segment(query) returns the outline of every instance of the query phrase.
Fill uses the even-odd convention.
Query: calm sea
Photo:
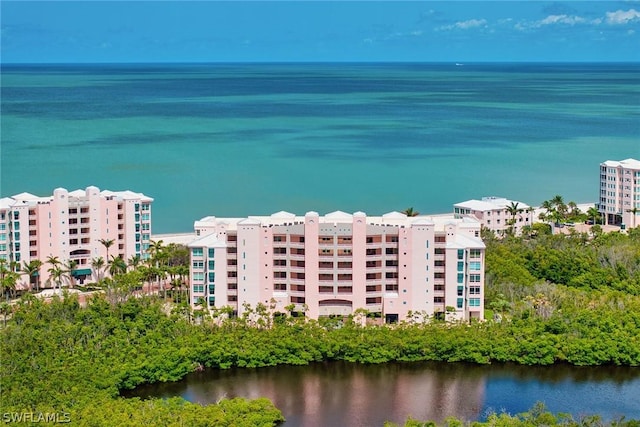
[[[535,205],[558,194],[577,203],[595,201],[598,196],[598,165],[606,159],[640,158],[640,64],[401,64],[40,65],[36,66],[2,65],[1,196],[7,196],[26,191],[45,196],[58,186],[73,189],[96,185],[102,189],[139,191],[154,198],[154,233],[191,231],[193,221],[207,215],[226,216],[262,215],[284,210],[299,214],[312,210],[323,214],[334,210],[363,211],[371,215],[412,207],[423,213],[451,212],[453,203],[489,195],[503,196]]]

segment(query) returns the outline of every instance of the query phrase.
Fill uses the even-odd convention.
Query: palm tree
[[[140,266],[141,262],[141,258],[139,254],[137,254],[135,255],[130,257],[128,261],[127,262],[128,267],[130,267],[134,270],[138,268]]]
[[[158,264],[159,258],[164,249],[163,242],[163,240],[159,240],[157,241],[151,240],[149,245],[148,252],[149,253],[152,260],[155,261],[157,268]]]
[[[6,294],[6,299],[9,300],[11,294],[15,292],[17,282],[19,279],[20,275],[6,266],[6,259],[0,259],[0,287],[2,288],[2,292]]]
[[[120,256],[116,257],[112,256],[111,260],[109,262],[109,272],[111,276],[113,276],[126,273],[127,265],[124,259]]]
[[[114,240],[112,239],[100,239],[99,242],[105,247],[106,251],[106,258],[108,261],[109,257],[109,248],[114,244]]]
[[[69,278],[69,282],[72,288],[75,287],[75,278],[74,273],[77,268],[78,264],[79,263],[75,260],[68,260],[64,267],[65,267],[64,272],[67,276]]]
[[[59,265],[53,265],[52,267],[48,269],[49,274],[51,279],[54,283],[58,285],[58,289],[60,290],[62,285],[62,277],[64,276],[65,272]],[[55,290],[55,285],[54,288]]]
[[[91,266],[95,272],[97,281],[100,282],[102,279],[102,271],[105,266],[105,262],[104,258],[100,257],[98,257],[91,260]]]
[[[7,321],[7,317],[12,311],[12,306],[10,303],[6,302],[2,302],[1,304],[0,302],[0,313],[2,313],[4,318],[4,326],[6,329]]]
[[[61,262],[57,256],[53,256],[51,255],[47,257],[46,263],[50,264],[52,266],[47,271],[51,273],[52,269],[59,266],[61,263]]]
[[[401,212],[403,213],[408,217],[415,217],[419,215],[419,212],[416,211],[412,208],[414,207],[410,207]]]
[[[564,202],[563,197],[559,195],[555,195],[551,200],[551,204],[555,207],[556,211],[561,215],[558,216],[562,219],[566,218],[567,210],[568,210],[567,206]]]
[[[39,271],[43,263],[39,259],[34,259],[29,262],[23,261],[23,265],[22,272],[29,277],[29,284],[31,289],[32,278],[36,278],[35,282],[36,286],[36,291],[39,291],[39,284],[40,278]]]
[[[588,208],[587,213],[588,217],[591,217],[593,221],[593,225],[597,224],[599,219],[600,219],[600,213],[596,207],[595,206]]]
[[[543,201],[540,207],[544,209],[545,209],[546,212],[540,214],[539,217],[542,221],[551,222],[552,214],[554,210],[554,206],[552,205],[551,201],[546,200],[544,201]]]
[[[161,276],[165,276],[160,272],[164,273],[163,269],[160,265],[160,261],[164,258],[164,252],[163,240],[156,241],[152,240],[151,239],[148,251],[149,255],[150,255],[149,262],[156,269],[157,275],[158,292],[160,291],[161,281]],[[164,297],[166,300],[166,288],[163,283],[164,293]]]
[[[525,210],[521,208],[519,208],[519,202],[514,202],[512,200],[510,205],[506,207],[506,211],[511,215],[510,225],[510,229],[512,233],[514,229],[515,228],[516,218],[517,214],[521,213]]]
[[[636,226],[635,219],[636,221],[636,216],[640,210],[636,207],[634,207],[625,211],[628,213],[631,213],[632,222],[633,226],[632,224],[629,228],[635,228]]]

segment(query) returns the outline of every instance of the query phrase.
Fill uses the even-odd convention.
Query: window
[[[193,248],[192,251],[192,255],[196,257],[200,257],[203,256],[203,248]]]
[[[464,300],[463,298],[457,298],[457,308],[459,309],[463,308],[463,304]]]
[[[464,258],[464,250],[462,249],[458,249],[457,254],[457,259],[459,260],[463,260]]]
[[[481,256],[481,250],[479,249],[471,249],[469,252],[470,259],[471,258],[480,258]]]
[[[458,273],[457,276],[457,283],[464,283],[464,274],[462,273]]]
[[[470,270],[475,271],[480,271],[481,269],[481,263],[477,261],[473,262],[470,262]]]
[[[193,285],[193,292],[196,293],[203,293],[204,291],[204,285]]]
[[[192,266],[195,269],[203,269],[204,267],[204,262],[202,261],[193,261]]]
[[[209,260],[208,263],[208,269],[210,270],[214,270],[215,268],[215,261],[213,260]]]
[[[193,280],[196,281],[204,281],[204,273],[202,272],[194,272],[193,275]]]
[[[6,244],[0,244],[0,251],[6,251]]]
[[[208,275],[208,282],[211,283],[215,282],[215,273],[213,272],[209,272]]]
[[[457,271],[460,271],[458,272],[464,271],[464,263],[463,261],[459,261],[457,264]]]
[[[480,293],[480,287],[478,286],[471,286],[469,289],[469,294],[474,295],[479,295]]]
[[[470,298],[469,302],[469,306],[474,307],[479,307],[480,305],[480,299],[478,298]]]
[[[146,213],[145,213],[143,214],[142,215],[142,221],[149,221],[150,219],[150,214]]]
[[[444,303],[444,297],[434,297],[434,303],[439,304]]]
[[[463,296],[464,294],[464,287],[462,286],[458,286],[457,289],[457,296]]]
[[[4,223],[0,223],[0,230],[6,230],[6,224]]]
[[[208,256],[209,258],[213,258],[215,254],[215,252],[214,248],[208,248]]]
[[[470,280],[468,280],[472,283],[479,283],[480,281],[480,274],[472,274],[469,276]]]

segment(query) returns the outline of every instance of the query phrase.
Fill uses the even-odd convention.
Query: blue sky
[[[547,2],[522,0],[518,1],[420,1],[402,2],[380,1],[227,1],[171,2],[167,1],[111,2],[85,1],[63,2],[1,1],[1,54],[3,63],[126,62],[394,61],[436,62],[445,61],[640,61],[640,1],[577,1]]]

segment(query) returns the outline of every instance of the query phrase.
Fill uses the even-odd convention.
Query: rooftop
[[[477,211],[490,211],[498,209],[504,209],[511,205],[512,203],[517,204],[519,209],[527,209],[531,207],[523,202],[508,199],[501,197],[492,196],[488,197],[484,197],[480,200],[474,199],[454,204],[454,207],[460,207]]]
[[[629,169],[636,169],[640,170],[640,161],[632,158],[630,158],[623,160],[619,161],[607,160],[600,165],[604,165],[610,167],[621,167]]]
[[[265,226],[303,224],[307,218],[317,217],[320,224],[352,223],[354,217],[363,217],[367,224],[374,225],[404,226],[421,225],[433,225],[437,231],[443,231],[446,224],[459,224],[463,226],[478,227],[480,222],[472,218],[455,218],[453,214],[421,215],[414,217],[408,217],[403,213],[394,211],[378,216],[367,216],[362,212],[356,212],[352,214],[340,211],[331,212],[321,217],[315,212],[308,212],[305,216],[300,216],[282,211],[266,216],[251,216],[244,218],[218,218],[214,216],[208,216],[194,222],[194,228],[205,228],[215,225],[226,224],[229,230],[236,230],[239,225],[256,225]]]

